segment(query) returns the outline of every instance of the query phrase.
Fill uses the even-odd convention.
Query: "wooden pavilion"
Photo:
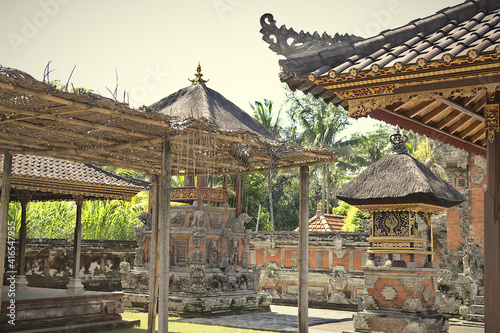
[[[89,306],[91,302],[104,301],[110,298],[119,300],[120,295],[114,295],[94,293],[90,296],[84,295],[84,287],[79,276],[80,270],[81,235],[81,213],[84,200],[116,199],[129,200],[140,191],[148,189],[150,183],[130,178],[123,177],[91,164],[85,164],[45,157],[24,155],[13,155],[10,195],[10,201],[19,201],[21,205],[21,222],[16,262],[17,274],[15,283],[17,295],[26,295],[17,300],[17,314],[20,319],[16,324],[17,328],[30,326],[36,324],[43,326],[45,321],[47,325],[57,325],[59,318],[74,314],[74,307]],[[66,295],[53,291],[58,296],[34,302],[40,295],[40,289],[27,288],[28,284],[25,274],[26,267],[25,252],[27,236],[26,231],[27,204],[31,201],[49,201],[52,200],[76,200],[76,218],[74,238],[72,276],[67,286]],[[98,322],[103,319],[91,313],[85,313],[85,320]],[[57,302],[61,304],[59,313],[47,311],[51,306]],[[8,307],[9,301],[5,299],[2,304],[3,312]],[[74,294],[80,294],[82,298],[77,301],[73,300]],[[6,315],[2,314],[2,325],[8,326],[4,321]],[[12,266],[9,262],[7,271],[12,271]],[[111,320],[110,316],[103,316],[106,321]],[[41,290],[41,294],[51,291]],[[3,169],[3,157],[0,164]]]
[[[279,29],[271,13],[261,17],[263,39],[270,44],[271,49],[286,58],[279,61],[281,69],[280,79],[293,90],[299,90],[346,108],[353,118],[368,116],[405,128],[488,158],[487,172],[488,184],[485,200],[485,324],[487,333],[500,331],[500,224],[499,220],[500,212],[500,140],[499,136],[500,80],[500,2],[492,0],[468,0],[461,4],[444,9],[428,17],[415,20],[404,26],[383,32],[366,40],[356,36],[300,33],[283,26]]]
[[[153,235],[154,257],[159,257],[158,277],[152,285],[149,330],[154,331],[154,306],[159,295],[159,332],[168,332],[168,322],[169,266],[170,180],[172,171],[185,175],[230,174],[264,172],[271,165],[273,169],[300,168],[301,180],[301,219],[302,249],[307,247],[308,192],[309,166],[333,162],[336,158],[330,151],[322,149],[307,149],[268,139],[246,130],[224,130],[205,122],[188,119],[182,121],[153,111],[145,107],[135,110],[124,104],[90,93],[79,91],[72,93],[60,91],[18,70],[1,67],[0,75],[0,149],[4,154],[0,224],[0,276],[2,276],[5,253],[8,205],[11,180],[12,154],[25,154],[61,158],[77,162],[130,168],[152,174]],[[301,266],[307,267],[307,256],[304,254]],[[207,159],[207,154],[217,159]]]

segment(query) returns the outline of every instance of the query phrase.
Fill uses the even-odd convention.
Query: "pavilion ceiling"
[[[65,159],[78,162],[119,167],[153,173],[160,171],[160,159],[162,143],[168,139],[172,146],[172,164],[174,171],[185,172],[192,174],[255,172],[266,170],[270,165],[273,169],[298,167],[302,165],[312,165],[335,161],[335,155],[329,151],[321,149],[307,149],[289,145],[281,141],[265,138],[252,131],[232,131],[222,130],[202,120],[186,119],[181,121],[174,117],[157,113],[145,107],[134,109],[126,105],[95,94],[81,91],[70,93],[61,91],[48,84],[43,83],[18,70],[2,67],[0,71],[0,150],[8,150],[14,154],[37,155]]]

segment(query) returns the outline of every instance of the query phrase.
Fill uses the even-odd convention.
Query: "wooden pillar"
[[[150,191],[150,211],[152,215],[152,235],[149,252],[150,269],[149,292],[148,319],[148,333],[155,333],[157,308],[158,304],[159,270],[159,236],[159,179],[158,175],[151,176],[152,187]]]
[[[308,279],[309,259],[308,242],[309,198],[309,167],[303,166],[300,169],[300,183],[299,230],[299,284],[298,307],[298,333],[304,333],[308,332]]]
[[[159,320],[158,333],[164,333],[168,332],[168,314],[169,292],[169,271],[170,255],[169,251],[170,247],[170,212],[171,168],[171,145],[169,140],[163,142],[161,159],[161,163],[159,207],[159,238],[160,242],[159,263],[159,307],[158,316]]]
[[[81,228],[82,230],[81,221],[82,209],[83,201],[83,197],[79,195],[75,197],[76,207],[76,221],[74,234],[73,263],[73,268],[72,277],[69,282],[67,286],[68,288],[67,293],[84,293],[84,287],[81,283],[81,281],[79,278],[80,265],[81,243]]]
[[[21,223],[19,233],[19,237],[18,260],[18,276],[25,276],[25,251],[27,238],[26,229],[27,207],[29,200],[27,193],[23,191],[20,202],[21,204]]]
[[[198,176],[196,177],[197,183],[196,189],[197,188],[196,194],[197,206],[197,210],[202,210],[203,208],[203,178],[202,176]]]
[[[242,214],[241,199],[241,174],[239,174],[237,175],[236,186],[236,190],[235,188],[236,196],[236,217],[237,217]]]
[[[3,281],[5,266],[5,254],[7,243],[7,233],[8,215],[8,211],[10,199],[10,189],[12,166],[12,155],[8,151],[4,153],[2,181],[1,189],[0,208],[1,211],[0,216],[0,275],[1,281]],[[2,300],[1,297],[1,291],[0,294],[0,305]],[[1,290],[1,286],[4,283],[0,283],[0,292]]]
[[[500,332],[500,288],[499,284],[500,268],[500,225],[499,216],[500,166],[500,140],[499,133],[497,132],[492,143],[488,139],[487,146],[487,189],[485,193],[484,204],[484,254],[485,262],[484,267],[485,323],[485,333],[496,333]]]

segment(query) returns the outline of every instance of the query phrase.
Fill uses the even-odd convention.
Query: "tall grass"
[[[137,218],[141,210],[147,210],[148,198],[148,192],[141,192],[129,202],[120,200],[85,200],[82,209],[82,239],[135,240],[135,227],[141,223]],[[48,202],[29,202],[27,209],[27,238],[56,238],[73,239],[76,215],[76,204],[72,201],[50,201]],[[21,204],[12,202],[9,206],[9,221],[15,220],[16,230],[19,231],[21,216]]]

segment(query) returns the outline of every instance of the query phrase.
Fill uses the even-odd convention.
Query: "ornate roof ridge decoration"
[[[293,57],[324,48],[330,49],[334,46],[338,45],[338,47],[365,39],[361,37],[347,34],[343,35],[336,33],[333,37],[325,32],[321,36],[317,31],[312,34],[301,30],[299,34],[292,28],[289,29],[284,25],[278,28],[272,14],[268,13],[261,16],[260,21],[262,28],[260,31],[263,35],[262,39],[270,45],[269,48],[278,54],[288,57]],[[293,40],[289,44],[289,39]]]
[[[192,85],[198,85],[196,84],[206,85],[204,84],[210,80],[206,80],[202,79],[203,74],[201,72],[201,66],[199,61],[195,74],[195,79],[188,79],[191,83],[192,81]]]
[[[406,145],[407,140],[408,142],[408,137],[405,135],[400,134],[400,130],[397,126],[396,133],[391,135],[389,139],[392,145],[392,153],[395,154],[408,154],[408,151]]]

